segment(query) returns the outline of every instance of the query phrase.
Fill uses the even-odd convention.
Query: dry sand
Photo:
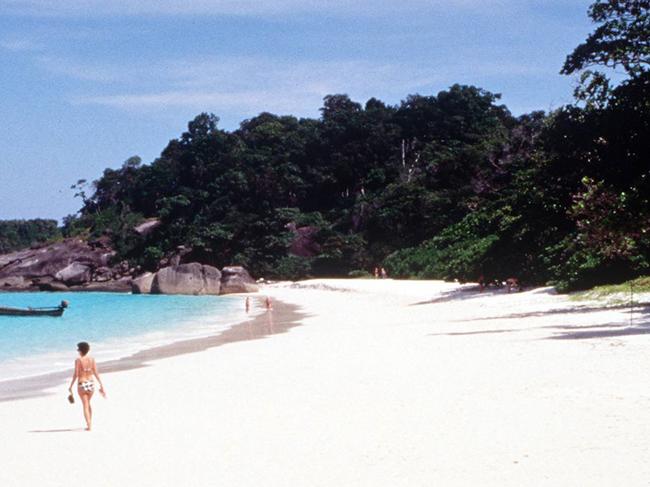
[[[99,486],[428,486],[650,486],[650,395],[649,308],[636,308],[631,326],[628,308],[603,309],[599,303],[576,303],[543,289],[509,295],[502,291],[477,294],[457,285],[434,282],[325,280],[271,286],[263,292],[299,307],[306,315],[298,326],[262,340],[239,340],[202,351],[159,359],[153,365],[104,375],[109,399],[94,398],[95,431],[83,433],[80,406],[66,403],[66,386],[57,382],[52,395],[0,403],[0,424],[2,429],[0,481],[1,486],[67,486],[84,478]]]

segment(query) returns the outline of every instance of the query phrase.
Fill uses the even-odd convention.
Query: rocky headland
[[[221,269],[195,262],[181,263],[179,257],[170,259],[157,272],[143,272],[140,268],[130,266],[127,261],[115,262],[115,252],[108,241],[103,239],[88,241],[78,238],[70,238],[54,243],[0,255],[0,291],[90,291],[174,294],[212,295],[255,292],[259,289],[256,283],[244,267],[231,266]]]

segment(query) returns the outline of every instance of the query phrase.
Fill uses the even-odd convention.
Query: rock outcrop
[[[221,278],[221,273],[217,268],[197,263],[191,263],[171,266],[161,269],[156,273],[151,286],[151,293],[156,294],[165,294],[216,295],[220,294]]]
[[[76,291],[99,292],[118,292],[127,293],[132,290],[132,278],[128,276],[104,282],[91,282],[87,283],[82,286],[76,286],[70,289]]]
[[[95,242],[89,243],[80,239],[71,238],[51,244],[0,255],[0,286],[4,289],[16,290],[65,289],[86,285],[94,281],[96,270],[109,268],[111,258],[115,255],[113,251],[101,242]]]
[[[221,284],[221,294],[246,293],[257,292],[259,288],[255,281],[244,267],[238,266],[229,266],[222,269]]]
[[[38,287],[39,290],[42,291],[61,292],[70,291],[69,287],[63,283],[54,281],[46,281],[42,282],[39,282]]]
[[[164,267],[155,273],[146,272],[131,281],[131,289],[134,294],[177,294],[200,295],[212,295],[257,292],[259,287],[246,269],[240,266],[232,266],[226,267],[221,271],[213,267],[195,262]]]
[[[14,252],[0,256],[0,279],[13,276],[20,276],[28,279],[49,276],[53,277],[59,272],[74,262],[93,268],[108,265],[110,259],[114,254],[110,249],[92,247],[87,243],[79,239],[69,239],[41,247]]]
[[[147,272],[134,279],[131,284],[131,289],[133,294],[147,294],[151,293],[153,281],[155,277],[155,273]]]
[[[99,239],[89,242],[74,238],[34,248],[0,255],[0,290],[86,291],[129,292],[136,294],[169,294],[212,295],[257,292],[258,286],[245,268],[238,266],[225,267],[221,273],[217,268],[195,262],[180,264],[181,257],[191,250],[180,246],[168,260],[168,265],[153,273],[149,272],[139,275],[141,269],[130,266],[128,262],[113,263],[115,252],[110,248],[108,239]]]
[[[83,264],[79,262],[73,262],[62,269],[55,274],[55,279],[64,283],[67,285],[76,285],[85,283],[91,281],[91,267],[87,264]]]
[[[25,289],[29,289],[32,285],[32,281],[21,276],[8,276],[0,279],[0,290],[5,289],[14,289],[18,290]]]
[[[319,254],[321,252],[321,248],[316,239],[319,229],[314,226],[309,226],[297,227],[295,223],[290,223],[285,226],[293,235],[293,238],[290,244],[289,253],[296,256],[303,257],[312,257]]]
[[[159,227],[161,226],[162,222],[157,218],[150,218],[145,220],[133,228],[134,232],[141,236],[147,236]]]

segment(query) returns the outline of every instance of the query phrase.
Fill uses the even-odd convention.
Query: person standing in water
[[[273,310],[273,306],[271,298],[267,296],[265,302],[265,304],[267,311],[271,311]]]
[[[246,297],[245,300],[245,309],[246,313],[249,313],[250,309],[250,297]]]
[[[77,347],[80,357],[75,360],[73,377],[69,389],[70,394],[72,394],[72,388],[76,380],[78,384],[77,392],[82,402],[84,416],[87,426],[86,430],[91,432],[92,426],[92,408],[90,403],[93,395],[95,386],[94,379],[96,378],[100,386],[99,391],[104,398],[106,395],[101,379],[98,372],[96,363],[93,357],[87,356],[91,346],[86,342],[79,342]]]

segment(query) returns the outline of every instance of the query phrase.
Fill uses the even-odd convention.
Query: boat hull
[[[0,307],[0,316],[40,316],[59,317],[63,315],[64,309],[63,307],[50,308],[44,309],[26,309],[14,308]]]

